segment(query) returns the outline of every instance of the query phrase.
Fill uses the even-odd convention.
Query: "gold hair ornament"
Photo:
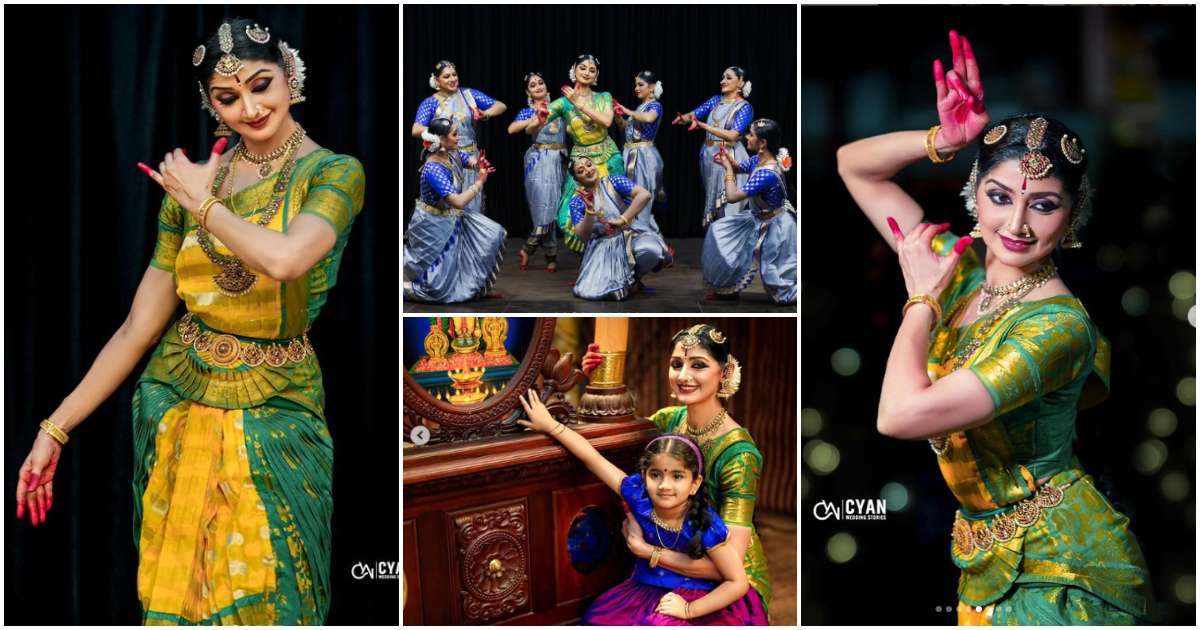
[[[1036,180],[1046,177],[1053,168],[1053,164],[1040,150],[1049,123],[1045,118],[1039,117],[1031,121],[1025,142],[1028,150],[1021,159],[1018,167],[1020,172],[1027,177]]]
[[[234,45],[231,26],[226,22],[221,25],[218,30],[218,37],[220,49],[223,54],[218,61],[214,69],[219,74],[226,77],[234,76],[243,69],[244,65],[242,61],[232,53]]]
[[[1006,134],[1008,130],[1007,126],[1003,125],[998,125],[990,130],[984,137],[983,141],[985,145],[993,145],[1000,141]]]

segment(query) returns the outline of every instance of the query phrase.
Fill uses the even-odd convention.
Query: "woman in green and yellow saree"
[[[710,500],[728,528],[730,541],[744,559],[744,567],[751,586],[768,614],[771,593],[764,548],[752,523],[763,466],[762,455],[749,433],[732,418],[718,400],[732,397],[740,387],[741,373],[737,359],[729,351],[729,342],[721,331],[708,325],[699,324],[677,332],[672,339],[673,348],[668,375],[672,396],[681,404],[661,409],[647,419],[665,434],[687,434],[700,445],[704,463],[703,484]],[[693,559],[683,553],[664,550],[659,553],[659,564],[686,576],[707,579],[720,579],[720,574],[709,558]],[[636,521],[630,517],[625,524],[626,542],[634,556],[648,559],[656,549],[645,543]],[[590,372],[599,362],[601,348],[593,344],[583,359],[584,372]]]
[[[1077,410],[1101,400],[1108,390],[1110,347],[1081,303],[1058,276],[1051,255],[1056,247],[1080,248],[1077,232],[1089,218],[1088,156],[1079,137],[1059,121],[1037,113],[1014,116],[993,124],[984,108],[978,68],[969,41],[950,32],[955,69],[943,74],[940,62],[934,64],[940,124],[926,131],[899,132],[855,142],[839,150],[839,169],[856,201],[898,254],[909,296],[884,375],[877,423],[880,433],[900,439],[928,439],[945,481],[960,505],[949,533],[952,561],[962,570],[958,588],[960,625],[1005,625],[1146,624],[1157,618],[1147,565],[1127,517],[1116,510],[1085,473],[1072,450]],[[979,152],[962,196],[976,224],[971,236],[959,238],[947,233],[948,224],[922,224],[923,210],[889,179],[902,167],[925,157],[940,164],[970,146]],[[982,260],[969,245],[982,240],[986,253]]]
[[[221,155],[227,141],[219,139],[208,161],[193,163],[178,149],[166,155],[157,170],[139,165],[167,193],[159,213],[157,246],[134,299],[128,319],[107,344],[77,388],[45,422],[20,473],[18,511],[40,525],[52,504],[53,474],[67,435],[117,388],[147,350],[154,348],[133,400],[135,540],[139,555],[137,586],[145,624],[322,624],[329,608],[333,445],[326,423],[321,370],[307,335],[334,284],[351,226],[363,203],[364,173],[357,159],[318,146],[293,119],[288,108],[303,100],[304,66],[297,53],[267,29],[246,20],[231,20],[194,51],[192,59],[206,110],[242,137],[232,151]],[[181,300],[187,313],[171,322]]]
[[[610,93],[592,91],[598,79],[598,60],[590,54],[583,54],[576,58],[569,71],[569,77],[575,86],[562,86],[562,96],[549,105],[548,113],[543,124],[560,117],[566,121],[566,132],[572,141],[569,158],[588,157],[596,167],[601,178],[616,175],[625,176],[625,168],[621,153],[607,131],[613,122],[613,99]],[[571,217],[569,204],[576,191],[576,183],[572,177],[566,177],[558,208],[557,222],[563,234],[565,244],[576,253],[582,253],[585,243],[575,234],[575,223]]]

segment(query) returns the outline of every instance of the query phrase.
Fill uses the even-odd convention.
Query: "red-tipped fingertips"
[[[957,241],[953,248],[953,252],[957,255],[961,255],[963,251],[969,247],[973,243],[974,239],[970,236],[966,236]]]
[[[949,222],[935,226],[935,234],[940,234],[948,230],[951,225]]]
[[[903,239],[903,234],[894,218],[890,217],[887,217],[886,220],[889,227],[893,234],[897,239]]]
[[[228,142],[228,138],[221,138],[214,144],[212,152],[215,155],[220,155],[224,150]]]
[[[146,165],[138,161],[137,166],[142,172],[148,176],[153,176],[153,171]]]

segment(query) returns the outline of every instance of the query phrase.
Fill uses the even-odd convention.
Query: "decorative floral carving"
[[[460,597],[467,622],[488,622],[512,615],[528,606],[530,599],[527,523],[527,511],[523,502],[468,513],[455,517],[455,522],[461,584]]]

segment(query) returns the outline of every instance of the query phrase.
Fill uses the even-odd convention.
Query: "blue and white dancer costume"
[[[659,126],[663,119],[663,108],[656,99],[640,104],[636,111],[642,113],[652,111],[657,114],[656,121],[649,123],[637,122],[630,119],[625,128],[625,141],[622,152],[627,175],[637,184],[651,193],[652,204],[659,204],[665,201],[665,190],[663,184],[664,162],[654,143]],[[650,206],[642,210],[633,221],[633,226],[638,233],[634,236],[655,243],[657,247],[643,246],[640,250],[651,256],[657,256],[656,264],[670,265],[670,253]],[[647,267],[651,259],[638,262],[639,276],[650,270],[657,271],[657,268]],[[653,254],[656,250],[661,251],[661,255]]]
[[[740,190],[747,194],[748,211],[728,215],[712,223],[706,233],[701,262],[705,284],[719,294],[728,295],[740,293],[751,284],[756,273],[760,274],[766,292],[776,304],[795,304],[797,291],[796,271],[797,265],[797,244],[795,210],[788,198],[783,171],[777,162],[758,167],[758,155],[738,164],[736,171],[750,174]]]
[[[743,211],[745,202],[724,204],[724,170],[712,160],[723,144],[734,162],[741,163],[749,157],[742,141],[727,142],[710,133],[706,133],[706,138],[699,157],[700,171],[705,193],[705,202],[702,225],[706,226],[723,216],[729,216]],[[727,130],[734,130],[744,135],[747,126],[753,119],[753,107],[742,97],[724,102],[718,94],[690,112],[698,119],[707,117],[705,121],[708,125]],[[738,175],[737,180],[739,187],[745,183],[746,175]]]
[[[605,225],[598,220],[594,223],[591,237],[586,240],[580,274],[574,285],[574,294],[579,298],[593,300],[622,300],[630,294],[639,276],[658,267],[667,251],[661,245],[661,239],[648,238],[648,233],[633,226],[606,235]],[[594,211],[606,221],[618,220],[632,202],[635,183],[623,175],[599,178],[594,197]],[[584,219],[586,205],[579,195],[574,195],[568,204],[572,224],[577,225]]]
[[[566,172],[564,160],[567,153],[565,147],[565,121],[557,119],[547,123],[538,131],[524,157],[524,188],[533,224],[533,230],[523,246],[526,253],[532,255],[540,244],[544,248],[547,263],[555,261],[557,252],[556,225],[558,206]],[[514,122],[524,121],[536,116],[536,111],[527,107],[519,111]]]
[[[432,160],[427,161],[421,169],[420,191],[415,210],[405,232],[404,255],[404,293],[407,298],[426,302],[445,303],[461,302],[484,296],[494,283],[503,255],[505,228],[478,212],[456,209],[447,202],[447,196],[464,190],[468,169],[469,156],[462,152],[451,152],[450,167]]]
[[[473,88],[461,88],[446,98],[439,91],[424,99],[418,107],[415,122],[427,127],[434,118],[441,117],[453,119],[458,123],[458,150],[473,158],[479,155],[476,139],[475,121],[472,114],[472,106],[481,111],[489,109],[497,102],[482,92]],[[480,213],[484,206],[484,194],[482,190],[464,209],[465,212]],[[462,186],[463,190],[475,182],[477,175],[474,171],[468,171]]]

